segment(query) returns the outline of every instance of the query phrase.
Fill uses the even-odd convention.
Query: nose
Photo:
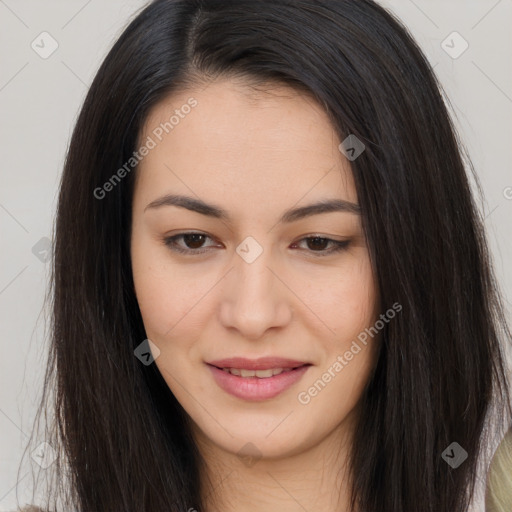
[[[265,251],[254,261],[250,264],[235,254],[235,268],[227,275],[220,306],[220,320],[225,328],[238,330],[240,336],[250,340],[260,339],[268,330],[283,328],[291,321],[292,316],[291,293],[276,275],[276,270],[272,269],[272,264]]]

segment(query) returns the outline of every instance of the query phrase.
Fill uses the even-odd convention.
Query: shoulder
[[[503,512],[512,510],[512,429],[510,429],[502,440],[497,449],[492,460],[489,470],[487,483],[486,502],[486,510],[493,512]]]
[[[512,428],[510,428],[502,440],[498,447],[496,451],[492,462],[495,463],[496,460],[499,465],[499,463],[512,464]]]

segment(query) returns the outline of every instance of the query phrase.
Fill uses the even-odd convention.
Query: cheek
[[[322,344],[324,348],[324,356],[321,363],[308,381],[304,383],[297,398],[299,403],[303,406],[312,429],[317,428],[313,425],[319,417],[323,418],[325,430],[333,429],[348,416],[357,404],[369,379],[375,364],[379,340],[378,335],[369,337],[367,329],[373,326],[378,315],[378,294],[369,259],[362,258],[350,268],[343,272],[331,274],[337,278],[332,278],[329,284],[328,293],[324,295],[323,306],[319,303],[322,319],[336,334],[331,333],[322,338]]]
[[[204,294],[205,280],[194,279],[184,273],[176,266],[170,264],[164,250],[153,242],[145,244],[134,237],[132,244],[132,269],[136,296],[148,337],[153,336],[156,340],[170,334],[180,324],[197,303],[199,298]]]
[[[330,338],[338,344],[348,342],[360,332],[373,323],[377,314],[378,302],[377,289],[369,258],[366,251],[358,255],[339,267],[314,279],[308,280],[307,288],[303,292],[304,296],[308,297],[308,303],[325,325],[332,329]]]

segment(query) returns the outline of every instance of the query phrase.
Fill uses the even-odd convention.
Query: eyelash
[[[169,237],[163,237],[163,243],[172,251],[193,256],[204,253],[208,251],[208,247],[195,249],[184,248],[177,245],[176,241],[188,235],[199,235],[212,240],[212,238],[205,233],[199,232],[185,232]],[[310,235],[299,240],[299,242],[315,239],[325,241],[329,244],[332,243],[333,247],[328,250],[315,251],[306,249],[315,257],[321,257],[340,252],[346,249],[351,241],[347,240],[340,241],[317,235]],[[293,245],[298,244],[295,241]]]

